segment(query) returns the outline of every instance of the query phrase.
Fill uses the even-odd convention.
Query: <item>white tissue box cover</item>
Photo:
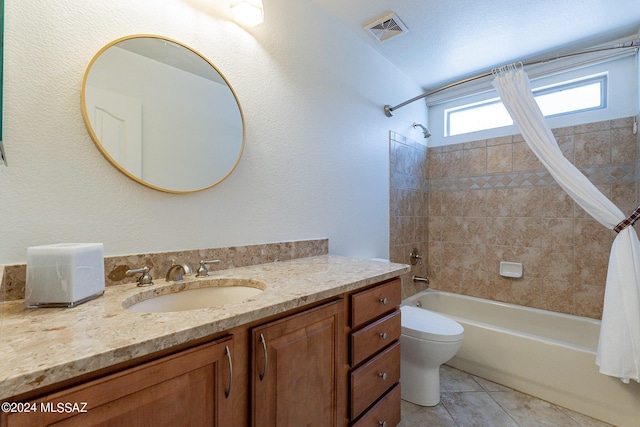
[[[61,243],[48,245],[29,247],[27,251],[27,267],[25,297],[25,304],[30,307],[53,305],[70,306],[88,299],[102,295],[105,288],[104,263],[104,251],[102,243]]]

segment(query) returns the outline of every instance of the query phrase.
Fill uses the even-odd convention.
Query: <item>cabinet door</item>
[[[34,402],[36,411],[32,413],[10,413],[5,421],[7,426],[97,426],[174,426],[178,425],[199,426],[231,426],[232,413],[231,364],[232,340],[229,338],[182,352],[46,396]],[[78,411],[66,411],[67,406],[62,406],[63,411],[57,412],[60,403],[78,404]]]
[[[344,327],[342,319],[342,301],[337,301],[265,325],[252,330],[252,424],[257,427],[290,426],[327,427],[338,425],[338,399],[339,375],[341,355],[340,335]]]

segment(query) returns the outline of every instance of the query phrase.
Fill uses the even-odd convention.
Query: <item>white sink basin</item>
[[[216,307],[243,302],[263,292],[267,285],[262,282],[250,279],[204,279],[183,283],[179,283],[148,290],[126,299],[122,305],[126,310],[145,313],[154,312],[173,312]]]

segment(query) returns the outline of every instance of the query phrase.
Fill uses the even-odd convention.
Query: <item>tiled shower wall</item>
[[[608,257],[614,233],[593,220],[562,191],[531,152],[520,135],[504,137],[428,149],[428,182],[422,187],[429,197],[420,207],[429,206],[428,231],[415,231],[427,239],[427,249],[424,253],[432,288],[561,312],[596,318],[601,318]],[[638,138],[632,134],[633,119],[629,118],[556,129],[554,133],[563,152],[599,189],[628,215],[637,206],[636,175],[636,162],[638,158]],[[409,232],[394,225],[394,212],[415,213],[415,208],[397,206],[405,201],[395,198],[392,182],[391,213],[391,253],[395,254],[395,248],[403,246]],[[517,279],[499,276],[500,260],[524,263],[524,276]]]
[[[427,287],[425,283],[412,281],[413,276],[427,277],[428,269],[428,228],[429,196],[428,165],[427,150],[426,146],[415,142],[391,131],[390,141],[390,261],[399,263],[410,264],[409,254],[415,247],[423,257],[422,262],[412,266],[411,272],[403,275],[402,280],[403,298],[410,296]]]

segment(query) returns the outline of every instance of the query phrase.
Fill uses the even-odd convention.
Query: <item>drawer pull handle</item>
[[[385,421],[379,421],[379,426],[383,427],[387,427],[387,422]]]
[[[227,357],[229,366],[229,386],[227,390],[225,390],[225,398],[229,398],[232,389],[233,381],[233,368],[231,355],[230,350],[228,346],[225,346],[225,353]]]
[[[387,298],[380,298],[379,301],[381,304],[386,305],[388,302]]]
[[[266,375],[268,362],[268,355],[266,345],[266,341],[263,335],[264,334],[260,334],[260,341],[263,347],[264,358],[265,360],[263,370],[259,375],[260,380],[262,381]]]
[[[387,333],[385,332],[381,333],[379,335],[382,340],[386,340],[387,338]]]
[[[380,375],[379,376],[383,381],[387,379],[387,374],[386,372],[382,372],[378,374]]]

